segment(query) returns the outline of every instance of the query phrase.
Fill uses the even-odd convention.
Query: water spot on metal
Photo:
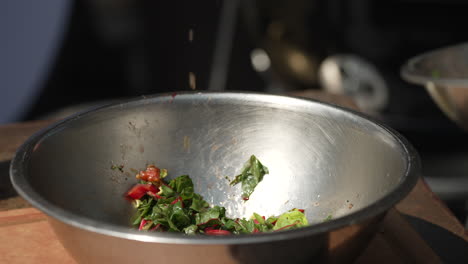
[[[190,138],[188,136],[184,136],[183,141],[183,149],[188,153],[190,153]]]
[[[211,151],[213,151],[213,152],[219,149],[222,145],[220,144],[215,144],[211,147]]]
[[[121,158],[122,160],[126,160],[126,157],[127,153],[133,149],[133,147],[128,145],[122,144],[120,144],[120,148]]]

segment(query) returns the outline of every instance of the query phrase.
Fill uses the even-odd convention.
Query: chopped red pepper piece
[[[134,186],[127,192],[127,196],[135,200],[138,199],[139,199],[149,192],[153,193],[157,193],[159,190],[154,185],[150,184],[138,184]]]
[[[227,230],[217,229],[211,229],[207,228],[203,231],[205,231],[205,234],[210,235],[229,235],[232,233],[228,231]]]
[[[302,214],[303,213],[306,211],[304,209],[298,209],[298,212],[299,210]]]

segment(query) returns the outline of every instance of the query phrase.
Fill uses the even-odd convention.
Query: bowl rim
[[[468,78],[451,78],[432,76],[418,72],[416,65],[421,61],[428,58],[436,55],[443,52],[453,49],[468,48],[468,42],[452,45],[446,46],[424,52],[409,59],[401,66],[400,70],[400,74],[403,79],[411,83],[426,86],[430,83],[433,83],[434,85],[448,87],[461,87],[466,88],[468,85]]]
[[[278,241],[311,236],[326,233],[344,227],[358,224],[383,214],[405,197],[414,187],[420,175],[421,168],[419,155],[411,144],[401,135],[393,129],[362,113],[336,105],[308,98],[295,96],[276,95],[264,93],[240,91],[216,92],[203,91],[203,92],[182,91],[173,93],[162,93],[138,97],[93,108],[74,114],[62,120],[55,122],[32,135],[18,148],[11,162],[10,169],[10,176],[12,184],[18,194],[35,207],[53,219],[76,228],[107,236],[144,242],[199,245],[204,244],[217,244],[234,245]],[[228,236],[188,236],[177,233],[144,233],[132,228],[126,228],[81,216],[56,206],[49,202],[33,189],[26,177],[28,171],[26,167],[36,144],[49,135],[62,129],[69,123],[102,110],[160,99],[164,99],[171,102],[178,96],[206,96],[228,96],[240,97],[248,95],[258,96],[268,99],[288,98],[292,100],[299,100],[303,103],[314,104],[355,117],[360,118],[375,125],[394,140],[401,148],[402,152],[406,154],[406,162],[407,166],[397,186],[383,197],[368,206],[346,215],[329,221],[315,224],[302,228],[277,232]]]

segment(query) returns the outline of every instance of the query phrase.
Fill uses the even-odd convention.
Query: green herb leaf
[[[183,175],[174,179],[169,182],[169,186],[181,196],[183,200],[188,200],[193,198],[194,192],[193,183],[192,181],[188,175]]]
[[[241,233],[251,233],[253,232],[255,228],[255,224],[253,220],[240,219],[239,222],[238,222],[241,228],[239,231]]]
[[[181,200],[179,201],[174,204],[171,204],[168,209],[168,220],[170,227],[178,231],[190,225],[191,225],[191,220],[186,211],[183,209]]]
[[[164,226],[165,227],[169,228],[168,218],[168,214],[169,204],[165,204],[161,202],[161,198],[160,200],[158,200],[157,204],[153,206],[151,214],[147,217],[147,220],[151,220],[155,224],[160,224]]]
[[[170,197],[175,196],[175,193],[173,189],[163,184],[163,185],[160,186],[160,190],[159,194],[166,197]]]
[[[258,183],[262,181],[265,174],[269,174],[268,168],[261,163],[253,154],[249,160],[244,167],[241,174],[237,175],[234,180],[229,185],[235,185],[241,182],[242,184],[242,197],[244,200],[248,200],[250,196],[253,192]]]
[[[174,196],[170,197],[163,197],[162,199],[158,199],[157,202],[158,205],[160,206],[164,205],[168,206],[170,204],[175,200],[178,198]]]
[[[183,231],[184,233],[189,235],[196,234],[197,230],[198,230],[198,226],[196,225],[191,225],[183,229]]]
[[[308,221],[304,214],[305,213],[303,213],[297,209],[293,209],[288,212],[284,213],[278,217],[278,218],[275,225],[274,224],[273,230],[285,229],[289,229],[299,227],[306,226],[308,225]]]
[[[224,217],[226,218],[221,219],[221,222],[223,226],[226,230],[234,230],[240,227],[233,219],[231,219]]]
[[[257,232],[267,232],[271,230],[271,228],[270,228],[265,224],[255,224],[255,228]]]
[[[265,219],[264,221],[263,217],[256,213],[253,213],[254,220],[255,218],[259,223],[260,224],[265,224]]]
[[[208,223],[209,221],[219,219],[225,216],[225,208],[223,207],[215,206],[212,208],[210,208],[203,212],[197,213],[195,216],[195,224],[200,225]]]
[[[267,225],[271,225],[272,228],[273,226],[273,225],[278,219],[278,217],[270,216],[272,217],[267,218],[266,223]]]
[[[151,198],[146,198],[148,199],[141,200],[137,208],[137,213],[135,218],[132,224],[135,225],[139,225],[142,219],[144,219],[149,213],[154,203],[154,200]]]
[[[189,208],[192,209],[197,212],[201,212],[204,209],[209,207],[209,204],[204,200],[202,196],[198,194],[194,194],[192,200],[192,202]]]

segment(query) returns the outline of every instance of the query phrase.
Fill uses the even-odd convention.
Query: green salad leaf
[[[143,200],[144,201],[139,200],[137,210],[137,214],[133,222],[133,225],[139,225],[141,221],[148,213],[152,208],[154,200],[151,198],[150,198]]]
[[[255,224],[253,220],[248,220],[243,218],[239,220],[240,229],[238,231],[241,233],[253,233],[255,229]]]
[[[193,196],[191,203],[190,208],[191,209],[197,212],[201,212],[204,209],[209,207],[209,204],[205,201],[201,195],[195,193]]]
[[[175,195],[175,194],[174,190],[169,186],[164,184],[160,186],[160,190],[159,194],[166,197],[171,197]]]
[[[278,217],[278,218],[275,225],[273,226],[273,230],[281,230],[294,228],[299,227],[306,226],[308,225],[308,221],[304,214],[304,213],[297,209],[293,209],[288,212],[284,213]]]
[[[264,175],[269,173],[268,168],[261,163],[253,154],[245,165],[242,171],[239,175],[235,176],[234,180],[230,182],[230,185],[235,185],[239,183],[243,184],[242,185],[242,197],[244,200],[248,200],[250,196],[253,192],[255,188],[263,179]]]
[[[194,187],[193,183],[191,179],[188,175],[182,175],[169,182],[169,186],[182,197],[183,200],[189,200],[193,198],[194,192]]]
[[[198,229],[198,226],[196,225],[190,225],[186,227],[183,230],[184,233],[188,235],[192,235],[197,233]]]
[[[195,223],[198,225],[203,225],[213,220],[218,221],[225,216],[225,208],[223,207],[215,206],[213,207],[205,210],[195,215]]]
[[[253,213],[253,218],[260,224],[264,225],[265,223],[265,219],[261,218],[263,217],[256,213]]]
[[[190,225],[191,225],[191,219],[188,214],[188,211],[183,209],[182,201],[179,201],[174,204],[170,204],[168,211],[169,211],[168,216],[168,222],[171,228],[175,230],[175,231],[179,231]]]

